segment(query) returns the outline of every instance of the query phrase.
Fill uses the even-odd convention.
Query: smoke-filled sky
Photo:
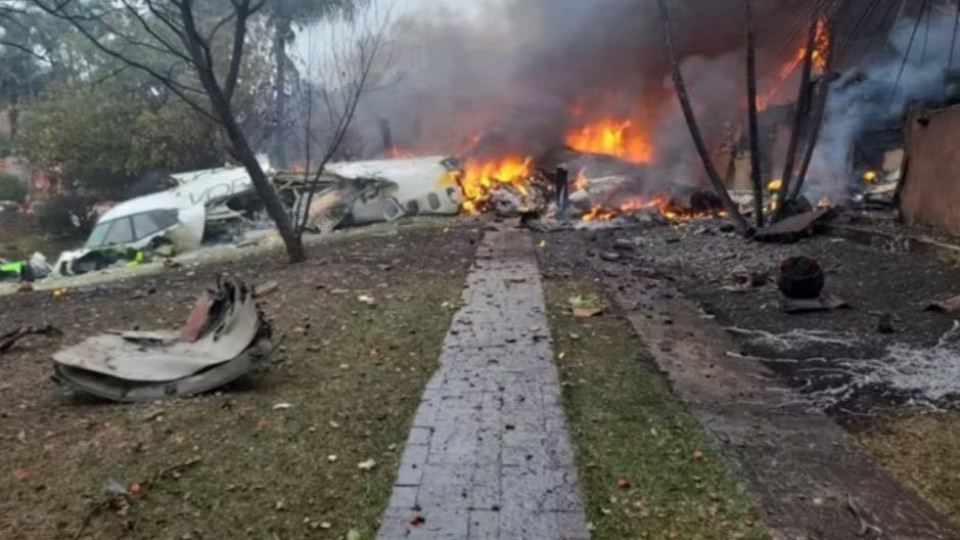
[[[456,154],[479,133],[487,136],[494,151],[505,151],[536,157],[563,144],[565,134],[601,118],[627,119],[654,147],[654,165],[649,174],[667,181],[695,181],[703,175],[674,95],[664,51],[656,3],[651,0],[380,0],[381,12],[392,4],[389,36],[391,61],[388,71],[398,82],[364,97],[356,124],[375,156],[381,118],[390,122],[395,145],[419,153]],[[745,117],[744,16],[742,0],[674,0],[670,1],[684,71],[701,126],[714,148],[737,132]],[[862,68],[873,83],[851,87],[836,94],[829,109],[844,112],[827,121],[824,134],[832,152],[820,152],[813,171],[823,177],[845,169],[845,149],[863,124],[898,115],[897,107],[885,103],[879,112],[874,94],[891,94],[912,24],[907,15],[890,38],[876,40],[877,54]],[[784,63],[794,57],[803,40],[805,2],[757,0],[756,15],[760,39],[759,56],[761,86],[768,89]],[[902,96],[927,97],[935,94],[952,25],[938,13],[928,35],[924,35],[926,56],[913,55],[901,80]],[[785,83],[782,102],[790,100],[796,89],[796,77]],[[790,31],[796,32],[797,43],[783,43]],[[300,50],[311,40],[301,39]],[[308,33],[323,34],[320,27]]]

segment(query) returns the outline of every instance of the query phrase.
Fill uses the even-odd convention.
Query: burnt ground
[[[542,235],[541,259],[551,278],[564,279],[573,276],[598,280],[636,330],[686,406],[696,416],[765,514],[765,522],[787,537],[862,538],[864,524],[874,523],[896,538],[956,538],[954,528],[933,510],[955,519],[960,515],[960,497],[953,486],[960,430],[951,427],[957,415],[951,412],[931,421],[915,407],[891,407],[908,403],[947,408],[956,392],[955,359],[958,354],[950,335],[953,318],[921,311],[929,301],[952,296],[955,271],[929,259],[889,253],[821,236],[794,245],[758,245],[721,232],[719,223],[697,222],[672,227],[648,226]],[[781,259],[795,255],[817,256],[828,269],[828,289],[843,295],[855,307],[847,311],[801,315],[782,314],[778,290],[772,282],[745,292],[731,291],[733,269],[773,274]],[[894,321],[895,335],[880,334],[877,324],[885,313]],[[819,411],[827,412],[850,430],[856,440]],[[923,430],[925,437],[917,437],[918,425],[942,427]],[[902,487],[913,488],[926,502]],[[783,391],[791,385],[799,392]]]
[[[698,221],[671,227],[645,225],[632,228],[554,233],[543,236],[551,247],[544,256],[572,272],[587,272],[603,254],[617,252],[617,241],[634,245],[635,249],[619,252],[621,260],[604,265],[610,275],[649,270],[672,282],[726,328],[734,329],[742,354],[764,359],[764,363],[829,413],[846,421],[888,407],[920,402],[926,405],[949,406],[960,391],[960,380],[947,380],[954,374],[940,370],[939,358],[914,358],[916,351],[930,351],[953,327],[956,316],[923,311],[931,301],[949,298],[960,292],[960,270],[922,256],[889,252],[822,235],[794,244],[763,244],[748,242],[731,233],[721,233],[722,222]],[[779,261],[798,254],[819,259],[827,272],[827,291],[837,293],[853,307],[825,313],[787,314],[780,309],[780,294],[775,283]],[[769,276],[768,284],[741,292],[733,292],[731,273],[739,267]],[[892,319],[894,334],[880,333],[879,324],[883,317]]]
[[[0,360],[0,539],[82,538],[343,538],[353,529],[368,538],[373,535],[390,492],[397,462],[422,390],[433,371],[481,232],[449,221],[450,230],[401,228],[390,233],[361,235],[312,247],[308,263],[288,266],[281,252],[265,253],[222,264],[171,269],[156,275],[69,291],[58,300],[49,292],[22,293],[0,298],[0,327],[50,323],[65,332],[62,338],[27,337]],[[257,285],[275,279],[281,286],[262,301],[278,346],[269,366],[218,392],[197,398],[136,405],[119,405],[65,393],[51,381],[51,353],[88,335],[114,329],[170,329],[181,325],[197,295],[223,273]],[[107,482],[137,491],[121,501],[104,493]],[[372,308],[358,300],[359,295],[372,295],[378,304]],[[372,472],[358,469],[359,463],[372,459],[377,462]]]

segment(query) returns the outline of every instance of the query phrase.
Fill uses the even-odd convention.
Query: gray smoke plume
[[[505,149],[536,157],[562,144],[566,132],[600,118],[628,118],[644,127],[655,147],[655,166],[650,175],[669,181],[696,181],[702,174],[670,81],[657,6],[654,1],[618,0],[506,0],[492,3],[482,16],[464,19],[451,12],[435,12],[398,22],[391,39],[394,62],[392,67],[400,82],[368,95],[363,102],[358,123],[368,141],[378,140],[377,120],[388,119],[396,146],[417,152],[456,153],[464,150],[478,133],[486,136],[495,152]],[[742,0],[670,1],[684,71],[706,136],[714,144],[719,144],[729,126],[743,120],[737,116],[744,110],[744,12]],[[789,19],[780,1],[757,1],[758,27],[780,46],[783,29],[763,22]],[[761,50],[761,60],[773,58],[777,48],[772,46]]]
[[[955,13],[951,11],[934,11],[929,18],[923,16],[918,27],[916,19],[903,19],[893,29],[885,45],[871,58],[867,58],[863,67],[851,67],[832,88],[825,123],[810,172],[811,183],[808,196],[812,201],[826,195],[836,202],[846,200],[858,179],[850,170],[850,151],[857,139],[867,130],[902,125],[907,105],[918,101],[937,100],[944,98],[944,70],[948,65],[955,24]]]

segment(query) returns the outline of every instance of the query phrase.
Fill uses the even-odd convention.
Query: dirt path
[[[463,298],[465,305],[457,315],[445,342],[439,368],[425,392],[406,447],[390,505],[378,536],[380,540],[455,538],[459,539],[534,538],[541,540],[589,539],[560,398],[559,375],[555,367],[539,274],[532,241],[527,233],[487,233]]]

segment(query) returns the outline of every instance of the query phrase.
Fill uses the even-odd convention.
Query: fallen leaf
[[[693,452],[692,456],[694,460],[700,461],[705,459],[705,455],[698,449],[697,449]]]
[[[375,468],[377,464],[375,460],[371,459],[358,464],[358,468],[362,471],[370,471]]]
[[[560,352],[558,355],[558,359],[562,361],[563,360],[564,360],[566,356],[566,352]]]
[[[30,475],[30,471],[26,469],[19,469],[14,472],[17,483],[22,483],[29,479]]]
[[[547,242],[546,240],[542,240],[539,244],[539,248],[541,249],[545,249],[547,246]]]
[[[625,477],[622,477],[618,479],[618,483],[617,484],[620,489],[628,489],[631,487],[631,483],[629,479]]]
[[[330,420],[329,423],[330,427],[336,429],[340,427],[340,424],[337,422],[333,420]]]
[[[276,291],[279,287],[279,283],[276,281],[270,281],[259,285],[254,288],[254,296],[258,298],[266,296]]]
[[[129,486],[128,490],[128,494],[132,497],[138,497],[142,491],[141,484],[135,483]]]
[[[264,430],[269,426],[269,422],[265,419],[260,419],[257,424],[256,429],[258,432]]]

